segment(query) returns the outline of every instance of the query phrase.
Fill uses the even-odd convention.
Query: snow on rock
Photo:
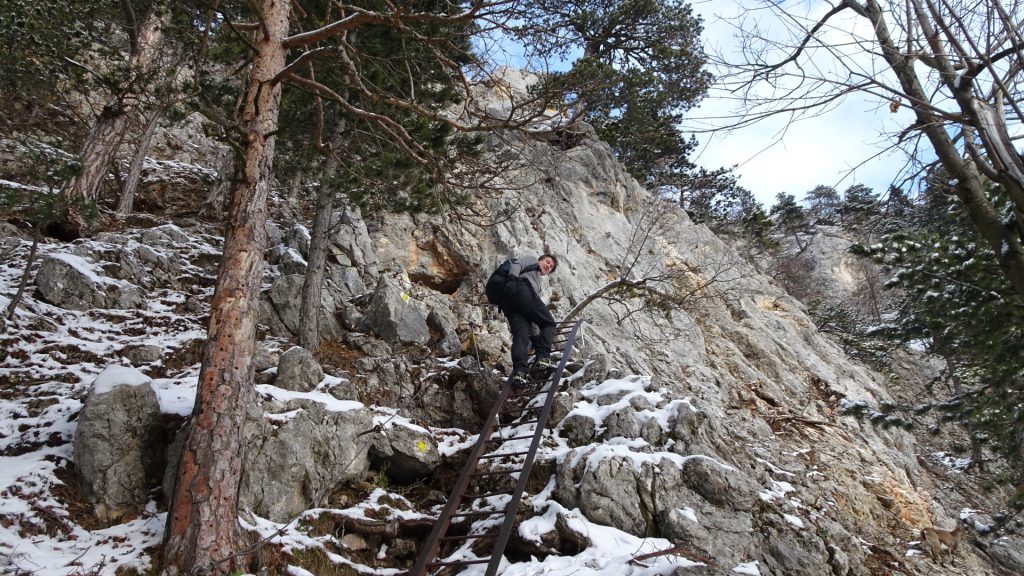
[[[117,365],[110,365],[103,370],[96,378],[92,387],[92,394],[103,394],[111,391],[119,386],[139,386],[152,383],[152,379],[147,376],[135,368]]]
[[[360,480],[366,475],[369,465],[369,449],[372,443],[373,414],[359,402],[339,400],[321,392],[291,392],[267,385],[259,385],[256,390],[267,399],[261,413],[277,414],[298,410],[285,419],[271,417],[249,418],[245,425],[245,458],[240,488],[240,508],[272,520],[286,521],[305,509],[323,504],[334,489],[352,480]]]
[[[313,529],[329,516],[430,523],[451,474],[436,474],[423,503],[406,503],[395,493],[350,496],[372,470],[382,484],[386,475],[371,462],[370,446],[384,434],[403,438],[376,450],[428,454],[455,470],[472,444],[508,360],[508,331],[502,315],[480,303],[480,287],[493,266],[508,256],[554,251],[562,266],[542,281],[554,315],[560,317],[620,272],[637,230],[652,230],[653,241],[637,254],[637,268],[656,273],[684,266],[699,295],[654,316],[599,300],[585,309],[586,327],[571,361],[589,366],[559,394],[553,431],[542,444],[534,474],[551,473],[544,489],[527,497],[518,543],[534,553],[506,556],[502,574],[651,575],[719,568],[695,565],[698,556],[736,573],[868,576],[883,558],[904,572],[993,574],[990,557],[1012,568],[1021,548],[1019,539],[994,540],[987,558],[961,546],[955,569],[905,555],[905,536],[945,515],[957,498],[995,509],[998,496],[946,488],[956,482],[970,487],[973,473],[919,463],[933,457],[909,431],[876,429],[841,412],[843,403],[887,401],[887,377],[855,362],[816,329],[802,305],[744,262],[730,247],[675,206],[651,204],[651,197],[614,158],[614,151],[586,130],[554,145],[527,137],[494,142],[493,153],[520,157],[528,169],[500,175],[514,195],[479,199],[481,211],[503,216],[487,225],[445,216],[383,215],[369,223],[351,207],[338,210],[321,316],[331,337],[329,377],[303,393],[258,384],[245,432],[247,455],[242,480],[243,526],[286,552],[313,548],[342,569],[385,575],[404,571],[419,542],[413,537],[367,539],[369,567],[344,550],[334,531]],[[71,245],[42,244],[40,275],[0,340],[0,377],[8,394],[0,396],[0,555],[22,572],[66,575],[70,569],[110,576],[123,565],[146,569],[144,548],[160,541],[164,517],[146,500],[160,482],[134,483],[160,469],[173,479],[175,454],[170,434],[193,407],[207,309],[222,240],[201,225],[121,231]],[[277,349],[297,331],[298,276],[280,276],[280,266],[266,266],[261,306],[263,345]],[[92,487],[106,481],[117,451],[134,487],[122,498],[98,501],[94,515],[126,523],[104,530],[81,527],[94,513],[77,511],[55,492],[77,481],[73,469],[89,469]],[[79,450],[102,409],[127,437],[156,422],[169,455],[151,469],[144,449],[121,443]],[[183,165],[148,164],[167,177],[146,178],[148,192],[176,195],[162,206],[194,209],[211,176]],[[10,237],[0,261],[0,304],[6,304],[16,288],[29,243]],[[215,150],[190,151],[189,140],[163,132],[155,147],[180,159],[218,157]],[[309,236],[303,222],[281,221],[276,237],[302,255]],[[148,346],[137,374],[100,373],[139,346]],[[439,355],[473,357],[497,372],[455,369],[435,361]],[[579,549],[552,554],[541,548],[555,535]],[[344,488],[344,508],[308,510]],[[652,208],[667,221],[655,230],[643,227]],[[101,408],[103,399],[119,399],[121,408]],[[514,78],[504,83],[509,94],[519,90]],[[293,564],[291,575],[315,572]],[[855,268],[837,270],[848,281]],[[345,382],[344,400],[333,393]]]
[[[79,416],[74,442],[74,460],[83,490],[95,507],[95,513],[101,522],[110,523],[137,515],[147,503],[150,488],[162,474],[165,446],[152,442],[160,437],[160,406],[150,378],[132,367],[110,366],[98,375]]]
[[[68,309],[85,310],[100,308],[128,309],[144,307],[145,300],[142,290],[129,282],[116,280],[105,276],[97,263],[65,252],[43,257],[35,280],[42,296],[51,303]]]

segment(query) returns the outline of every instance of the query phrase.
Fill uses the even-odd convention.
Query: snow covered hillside
[[[482,280],[505,256],[554,252],[562,263],[546,286],[557,318],[624,276],[657,288],[654,301],[630,291],[590,302],[573,373],[556,404],[553,433],[543,446],[516,535],[506,553],[505,576],[541,574],[581,575],[732,574],[764,575],[1001,574],[1024,569],[1020,537],[990,538],[982,532],[1007,494],[980,489],[982,481],[957,469],[952,453],[935,454],[906,430],[885,430],[841,412],[847,403],[875,404],[890,397],[891,378],[857,364],[817,331],[799,303],[756,272],[726,245],[676,207],[658,203],[626,174],[605,144],[587,136],[569,147],[525,139],[500,152],[522,155],[526,169],[505,175],[508,193],[479,199],[476,207],[504,218],[484,224],[465,215],[365,217],[350,207],[338,211],[322,317],[329,340],[314,357],[293,347],[298,301],[309,236],[304,224],[279,217],[270,228],[257,370],[245,432],[247,448],[239,515],[255,565],[269,574],[399,574],[409,568],[496,392],[473,373],[478,363],[507,370],[508,335],[504,320],[482,302]],[[181,435],[194,399],[199,357],[221,240],[214,225],[182,220],[104,232],[73,243],[43,242],[26,292],[0,337],[0,564],[4,573],[49,575],[145,573],[156,565]],[[17,290],[31,244],[24,232],[7,224],[0,228],[0,309],[6,309]],[[964,519],[969,528],[954,563],[937,564],[921,552],[918,532],[929,525],[949,529]]]

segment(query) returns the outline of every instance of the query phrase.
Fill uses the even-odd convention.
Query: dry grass
[[[317,360],[323,368],[325,372],[333,373],[344,372],[355,372],[355,363],[366,355],[363,352],[356,350],[337,340],[331,339],[325,339],[321,344],[315,356]]]

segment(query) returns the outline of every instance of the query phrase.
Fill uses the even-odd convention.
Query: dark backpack
[[[507,260],[494,271],[489,278],[485,286],[485,292],[489,303],[498,306],[501,304],[503,298],[506,285],[510,277],[517,277],[521,269],[521,265],[516,258]]]

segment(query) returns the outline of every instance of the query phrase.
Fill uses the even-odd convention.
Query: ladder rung
[[[490,562],[490,558],[486,559],[461,560],[457,561],[437,561],[428,563],[427,566],[459,566],[466,565],[481,564]]]
[[[501,492],[495,492],[487,493],[480,495],[476,495],[464,494],[463,497],[464,498],[472,500],[477,499],[483,499],[498,496],[512,495],[506,491]]]
[[[464,540],[477,539],[497,536],[500,532],[486,532],[488,533],[476,534],[470,534],[458,536],[449,536],[440,538],[443,541],[453,541]]]
[[[505,427],[516,427],[533,424],[539,423],[539,418],[534,420],[530,420],[522,422],[515,422],[502,426]]]
[[[510,475],[513,473],[521,472],[524,469],[520,468],[512,469],[496,471],[482,472],[474,472],[472,476],[483,476],[506,475]]]
[[[488,511],[461,512],[452,514],[452,518],[486,517],[491,516],[501,515],[505,514],[506,510],[492,510]]]
[[[516,399],[526,397],[536,397],[547,393],[547,390],[534,390],[536,391],[525,392],[513,394],[508,397],[510,399]]]
[[[518,452],[500,453],[485,455],[480,457],[480,460],[498,458],[506,456],[517,456],[529,454],[529,451],[520,451]]]
[[[535,436],[532,434],[528,435],[524,435],[505,438],[500,437],[498,438],[492,438],[486,441],[488,442],[501,442],[517,440],[526,439],[531,439]]]
[[[453,488],[443,515],[446,519],[434,523],[428,544],[422,547],[411,573],[420,575],[450,567],[457,568],[493,563],[500,559],[508,542],[509,532],[525,491],[520,491],[532,466],[537,442],[550,432],[540,424],[546,423],[554,394],[562,382],[556,377],[571,359],[572,345],[584,320],[557,323],[549,333],[554,332],[551,358],[559,360],[553,370],[538,370],[526,376],[529,380],[520,390],[510,378],[503,382],[499,396],[503,403],[492,407],[487,420],[487,432],[480,437]],[[454,554],[443,560],[436,556],[442,542],[462,541],[468,544],[494,542],[490,554],[484,557],[473,554]],[[454,519],[460,519],[460,527],[471,526],[477,517],[492,525],[497,516],[505,516],[501,528],[492,526],[472,535],[472,529],[458,530],[468,534],[445,536],[447,529]],[[473,484],[473,491],[500,490],[497,486],[484,487],[488,482],[481,478],[506,476],[516,484],[510,490],[469,496],[473,504],[466,503],[467,489]],[[533,440],[528,451],[517,446],[504,453],[496,453],[506,441]],[[491,465],[512,466],[502,469],[477,470],[478,465],[485,460]],[[521,434],[516,428],[533,424],[535,428],[528,434]],[[512,420],[533,419],[500,424],[501,418]],[[491,484],[506,485],[506,481],[499,479]],[[485,510],[472,510],[473,506],[479,506]],[[525,399],[517,402],[507,402],[515,399]],[[465,502],[468,509],[461,508]]]

